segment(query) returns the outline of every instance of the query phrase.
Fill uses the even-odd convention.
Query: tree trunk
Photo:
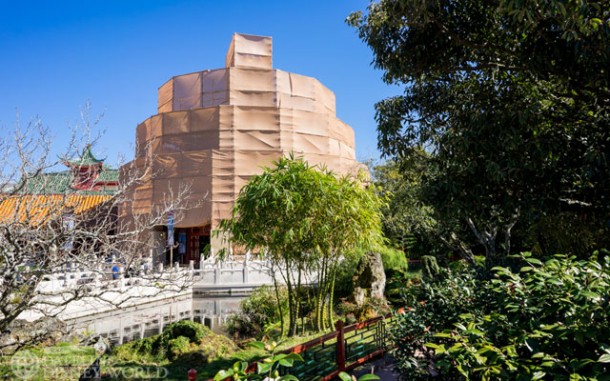
[[[326,265],[324,260],[321,265],[320,270],[318,274],[318,280],[316,300],[315,318],[316,318],[315,325],[316,331],[323,331],[323,317],[324,295],[325,281],[326,277],[325,275],[326,269]]]
[[[302,272],[301,266],[299,264],[297,278],[296,291],[298,296],[295,314],[295,326],[298,322],[298,319],[302,312],[301,311],[301,306],[302,304],[301,299],[303,295],[302,294],[301,276]],[[298,331],[298,326],[297,329]]]
[[[277,301],[277,307],[280,319],[280,324],[281,328],[280,335],[282,337],[284,337],[285,333],[284,322],[284,318],[281,300],[280,298],[279,287],[273,266],[272,268],[272,277],[274,285],[275,293]]]
[[[475,235],[481,244],[485,247],[486,255],[486,268],[489,269],[497,263],[497,250],[496,246],[497,226],[495,226],[489,231],[481,231],[477,228],[472,219],[469,217],[465,219],[471,230]]]
[[[296,335],[296,310],[295,306],[296,304],[293,286],[291,280],[290,267],[288,263],[286,263],[286,279],[288,295],[289,319],[289,325],[288,336],[292,337]]]
[[[471,250],[464,242],[460,240],[454,232],[451,232],[449,240],[441,236],[440,238],[449,248],[456,249],[460,252],[461,257],[469,263],[474,266],[476,263],[473,252]]]
[[[336,278],[336,265],[331,269],[330,274],[330,285],[328,295],[328,323],[329,327],[333,327],[332,314],[333,310],[334,296],[334,290]]]

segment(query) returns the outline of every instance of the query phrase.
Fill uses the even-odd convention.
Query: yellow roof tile
[[[17,195],[0,197],[0,224],[18,223],[36,226],[61,217],[64,212],[70,212],[76,215],[81,214],[111,199],[111,195],[90,195],[71,194],[67,195]]]

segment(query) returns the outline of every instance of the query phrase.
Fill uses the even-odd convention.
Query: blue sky
[[[223,67],[225,54],[234,32],[273,36],[274,68],[315,77],[336,93],[338,116],[355,129],[358,160],[378,158],[374,105],[376,101],[401,91],[382,84],[381,72],[371,67],[372,53],[358,38],[356,31],[345,24],[344,19],[353,11],[365,9],[369,1],[322,0],[196,1],[115,0],[45,1],[0,1],[2,8],[0,19],[0,127],[3,134],[12,129],[18,111],[22,124],[38,116],[52,132],[55,148],[58,152],[67,144],[69,126],[79,122],[81,108],[90,100],[92,117],[104,113],[99,126],[104,133],[95,150],[110,163],[115,163],[120,153],[129,161],[134,155],[135,128],[142,121],[156,113],[158,87],[174,75]]]

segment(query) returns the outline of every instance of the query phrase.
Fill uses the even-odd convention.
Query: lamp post
[[[169,246],[170,250],[170,264],[169,262],[170,268],[173,264],[173,258],[174,236],[174,212],[170,210],[170,211],[167,212],[167,245]]]

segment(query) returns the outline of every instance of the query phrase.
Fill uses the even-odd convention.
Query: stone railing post
[[[214,284],[220,284],[221,270],[221,268],[217,265],[215,268],[215,273]]]
[[[249,280],[249,272],[248,263],[246,260],[243,265],[243,284],[248,284]]]

